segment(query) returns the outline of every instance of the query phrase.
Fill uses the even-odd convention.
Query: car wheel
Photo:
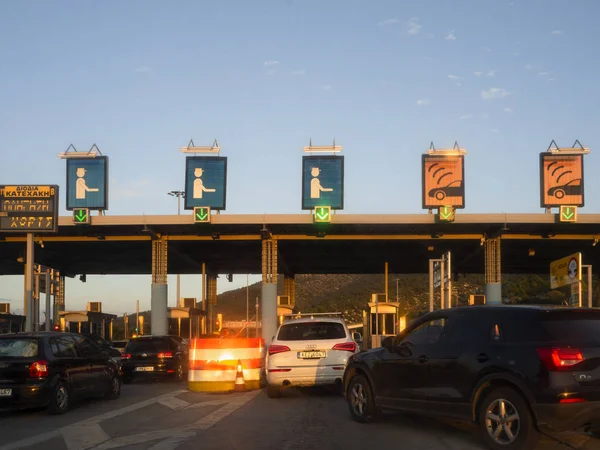
[[[63,381],[59,381],[56,385],[52,391],[50,404],[48,409],[49,413],[54,414],[63,414],[69,409],[70,399],[69,386]]]
[[[270,398],[280,398],[282,395],[282,391],[280,387],[279,387],[268,385],[266,389],[267,389],[267,396]]]
[[[561,199],[565,196],[565,192],[563,190],[559,189],[560,190],[556,190],[554,194],[555,198],[560,199]]]
[[[363,423],[367,423],[373,420],[380,414],[380,410],[375,404],[374,396],[370,384],[364,375],[355,375],[350,381],[347,391],[347,400],[351,415],[357,421]]]
[[[105,397],[112,400],[116,399],[120,397],[121,389],[121,379],[116,375],[115,374],[112,378],[110,388]]]
[[[444,192],[442,191],[437,191],[435,194],[435,198],[440,201],[444,199],[446,196]]]
[[[480,431],[484,441],[491,450],[531,450],[535,448],[539,436],[534,424],[530,410],[524,399],[513,389],[506,387],[502,387],[493,390],[485,396],[480,405],[478,413]]]

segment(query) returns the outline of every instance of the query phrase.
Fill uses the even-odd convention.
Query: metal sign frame
[[[105,211],[109,209],[109,158],[105,155],[96,155],[92,157],[80,156],[66,158],[66,190],[65,203],[67,212],[77,208],[81,209],[85,208],[90,210]],[[104,192],[103,201],[103,205],[79,205],[71,204],[69,200],[69,195],[71,187],[69,172],[70,165],[83,161],[96,161],[100,160],[104,161],[104,184],[103,188]]]
[[[584,163],[584,153],[554,152],[548,151],[540,153],[539,158],[540,182],[540,207],[545,208],[558,207],[567,205],[572,206],[583,207],[585,204],[585,186]],[[548,202],[546,192],[546,174],[544,168],[545,159],[554,159],[558,160],[568,158],[578,159],[581,172],[581,202],[574,202],[569,198],[574,195],[569,195],[563,194],[563,197],[554,197],[558,200],[555,202]],[[551,186],[551,189],[560,187],[564,185]],[[566,196],[569,200],[564,200]],[[578,196],[580,194],[574,194]]]
[[[421,160],[422,184],[422,209],[430,209],[439,208],[447,206],[452,206],[456,209],[464,209],[466,201],[465,160],[465,154],[456,152],[442,153],[442,151],[436,151],[437,153],[433,153],[433,152],[422,154]],[[430,160],[448,161],[450,158],[455,159],[459,159],[459,163],[461,168],[462,177],[461,196],[452,196],[452,197],[445,195],[443,199],[437,199],[437,203],[431,203],[430,197],[426,187],[428,187],[426,170],[427,164]],[[460,198],[460,202],[456,204],[448,199],[452,198],[456,198]],[[443,188],[449,186],[441,186],[439,190],[443,190]]]
[[[185,194],[184,201],[184,210],[193,210],[196,206],[206,207],[210,207],[211,211],[221,211],[226,209],[227,199],[227,190],[228,164],[227,157],[217,156],[186,156],[184,187]],[[195,200],[190,192],[188,195],[188,172],[193,161],[223,161],[223,197],[222,204],[214,206],[209,204],[206,199],[202,199],[203,204],[199,205],[194,205],[190,203]]]
[[[302,159],[302,171],[301,194],[301,210],[313,210],[318,207],[325,206],[329,206],[331,211],[344,209],[345,183],[345,160],[344,155],[304,155]],[[319,205],[310,205],[306,202],[307,200],[304,194],[305,184],[307,182],[306,171],[306,165],[309,160],[336,161],[340,163],[341,175],[340,181],[341,187],[341,193],[339,205],[335,205],[329,200],[323,200],[323,204]]]
[[[24,233],[47,234],[56,233],[58,229],[59,197],[59,185],[0,185],[0,233]],[[8,200],[24,200],[28,201],[49,199],[53,211],[5,211],[5,202]],[[1,227],[2,220],[8,218],[20,218],[20,222],[26,221],[28,224],[39,219],[40,223],[44,219],[52,221],[52,228],[46,228],[39,227],[31,228],[19,227],[15,229]],[[24,191],[51,191],[47,197],[26,195],[22,196],[6,197],[5,195],[7,188],[18,192],[20,187]]]

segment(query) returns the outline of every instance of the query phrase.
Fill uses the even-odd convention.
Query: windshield
[[[168,341],[164,339],[134,339],[129,341],[125,350],[127,354],[128,353],[157,353],[168,351],[170,350]]]
[[[27,338],[6,338],[4,339],[0,339],[0,358],[10,358],[14,357],[17,358],[26,358],[38,356],[39,351],[37,339]]]
[[[336,322],[306,322],[302,323],[292,323],[282,326],[279,332],[277,339],[281,341],[308,340],[342,339],[346,337],[345,327],[341,324]]]

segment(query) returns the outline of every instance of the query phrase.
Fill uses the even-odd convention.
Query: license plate
[[[7,397],[12,395],[12,389],[0,389],[0,397]]]
[[[326,356],[326,352],[322,351],[300,351],[302,352],[298,352],[298,358],[305,359],[316,359],[325,358]]]
[[[154,371],[154,367],[152,366],[145,366],[141,367],[136,367],[136,371],[145,372],[149,372]]]

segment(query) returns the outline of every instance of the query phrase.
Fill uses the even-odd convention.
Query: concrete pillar
[[[262,336],[266,346],[270,345],[271,341],[277,330],[278,325],[277,318],[277,295],[278,279],[277,270],[278,266],[277,249],[277,241],[274,239],[266,239],[262,241],[262,293],[261,318]]]
[[[289,296],[290,300],[290,304],[292,307],[295,306],[295,276],[293,275],[291,276],[285,276],[284,279],[284,291],[283,295],[285,295]]]
[[[208,274],[206,277],[206,300],[207,310],[206,321],[207,333],[211,335],[214,331],[214,307],[217,303],[217,274]]]
[[[499,237],[485,240],[484,246],[485,268],[485,281],[484,292],[486,296],[486,304],[502,304],[501,267],[501,241]]]
[[[167,260],[168,252],[166,240],[160,238],[152,241],[152,274],[151,297],[151,333],[154,335],[166,335],[168,332],[168,297],[167,274]]]

